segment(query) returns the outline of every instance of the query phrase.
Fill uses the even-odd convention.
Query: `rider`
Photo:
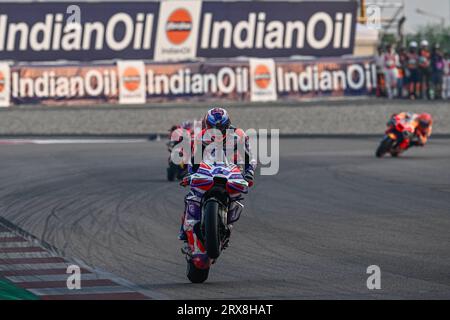
[[[413,122],[413,127],[415,127],[415,137],[418,138],[411,141],[411,146],[424,146],[427,142],[432,133],[432,125],[433,121],[431,115],[427,113],[423,113],[418,115],[417,116]]]
[[[173,148],[183,140],[183,130],[184,130],[192,137],[194,133],[193,122],[188,120],[189,121],[184,121],[179,125],[173,125],[169,131],[169,140],[167,143],[168,149],[169,147],[169,152],[171,152]]]
[[[417,114],[409,112],[403,112],[396,114],[392,115],[391,119],[389,124],[393,124],[402,121],[413,129],[413,134],[412,138],[404,137],[409,139],[409,142],[406,148],[413,146],[423,146],[427,143],[428,139],[431,135],[432,131],[432,124],[433,120],[430,114],[426,113]],[[400,144],[404,141],[402,141],[398,144]]]
[[[421,99],[425,87],[426,96],[429,101],[431,98],[431,92],[430,88],[431,80],[431,64],[430,62],[431,54],[428,48],[429,44],[427,40],[422,40],[420,44],[419,56],[418,65],[418,74],[420,86],[419,96]]]
[[[400,64],[399,57],[392,45],[393,44],[387,44],[386,51],[383,56],[384,63],[385,83],[386,88],[389,100],[398,95],[397,89],[398,73],[398,67]]]
[[[405,57],[405,61],[406,69],[405,67],[406,75],[406,80],[407,80],[409,99],[417,99],[417,92],[418,76],[419,78],[418,71],[418,60],[419,58],[417,52],[417,42],[413,41],[409,45],[409,49]]]
[[[216,107],[209,110],[203,119],[201,131],[195,139],[201,144],[202,148],[196,148],[197,143],[194,143],[191,162],[193,164],[188,166],[189,173],[194,174],[198,169],[200,164],[194,162],[194,159],[202,159],[202,155],[205,148],[212,142],[206,130],[213,129],[219,130],[222,134],[222,140],[225,156],[227,148],[225,148],[227,142],[226,138],[233,138],[234,142],[230,142],[235,144],[233,150],[236,150],[236,143],[242,143],[244,146],[244,155],[237,155],[243,157],[244,163],[243,177],[252,187],[256,166],[256,162],[252,156],[249,144],[249,139],[242,129],[232,126],[228,113],[225,109]],[[178,239],[186,242],[187,238],[185,231],[190,227],[185,225],[186,214],[192,217],[198,216],[200,209],[200,204],[197,200],[197,196],[190,191],[185,198],[185,209],[182,216],[182,221]],[[189,175],[182,180],[182,185],[186,186],[189,182]],[[233,161],[237,161],[236,156]],[[232,136],[228,135],[232,132]]]

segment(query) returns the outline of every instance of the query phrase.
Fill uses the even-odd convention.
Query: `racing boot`
[[[185,214],[183,213],[181,224],[178,236],[178,240],[182,241],[187,242],[187,237],[186,233],[184,229],[184,224]]]

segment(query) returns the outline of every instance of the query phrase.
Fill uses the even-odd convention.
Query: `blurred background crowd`
[[[378,49],[376,57],[378,89],[377,90],[377,96],[384,96],[389,98],[410,99],[446,99],[450,98],[450,54],[442,49],[440,43],[429,43],[427,39],[422,39],[419,43],[416,41],[410,41],[406,47],[397,45],[390,43],[384,43]]]
[[[377,78],[378,84],[376,92],[377,96],[393,99],[426,99],[431,100],[450,99],[450,0],[359,0],[360,17],[358,22],[356,38],[355,55],[371,55],[375,57],[377,69]]]

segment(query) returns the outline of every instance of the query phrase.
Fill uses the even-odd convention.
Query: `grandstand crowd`
[[[431,47],[427,40],[422,40],[419,45],[416,41],[410,42],[407,48],[388,44],[380,46],[376,55],[377,75],[377,96],[383,97],[403,99],[426,99],[430,100],[441,99],[450,99],[450,56],[448,52],[444,53],[439,44],[435,43]]]

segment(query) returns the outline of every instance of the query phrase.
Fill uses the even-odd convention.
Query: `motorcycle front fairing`
[[[393,149],[395,149],[395,152],[401,152],[406,150],[409,146],[410,141],[414,135],[414,128],[408,122],[402,121],[396,121],[398,122],[391,123],[387,130],[386,129],[385,135],[395,142]]]

